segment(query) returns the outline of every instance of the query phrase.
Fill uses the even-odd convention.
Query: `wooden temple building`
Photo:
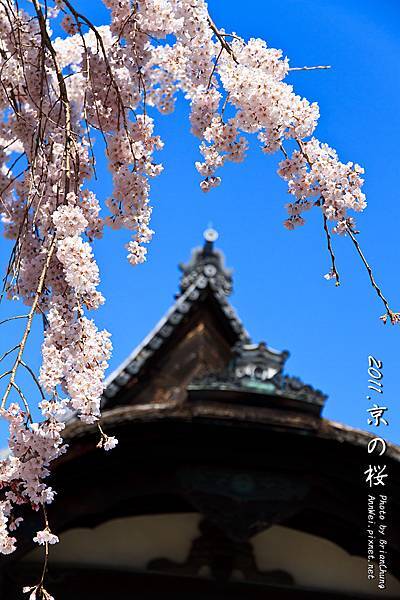
[[[322,418],[325,395],[284,372],[288,354],[252,341],[229,301],[232,285],[232,272],[225,267],[223,255],[215,246],[216,232],[206,230],[204,246],[194,250],[190,262],[181,266],[180,290],[172,307],[145,339],[108,380],[104,395],[102,428],[119,439],[119,445],[109,453],[96,448],[98,429],[71,418],[65,432],[70,449],[53,468],[52,484],[59,494],[49,510],[51,529],[60,536],[60,544],[51,547],[46,588],[59,600],[152,600],[164,598],[176,600],[317,600],[357,600],[381,597],[400,598],[400,450],[389,444],[384,458],[391,476],[386,488],[368,490],[363,473],[369,461],[367,445],[372,435]],[[36,583],[42,566],[43,548],[33,548],[32,536],[41,526],[39,515],[31,514],[21,534],[17,553],[1,560],[0,599],[22,599],[22,586]],[[383,592],[367,576],[367,494],[387,493],[389,517],[387,589]]]

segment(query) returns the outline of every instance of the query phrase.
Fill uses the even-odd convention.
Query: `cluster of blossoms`
[[[10,532],[19,524],[13,510],[26,501],[36,508],[53,500],[54,492],[43,483],[51,464],[65,449],[62,443],[63,413],[68,408],[89,425],[99,419],[104,377],[111,351],[109,332],[100,331],[84,311],[96,309],[105,301],[98,289],[100,278],[91,243],[102,236],[104,226],[131,231],[132,237],[126,246],[131,264],[144,262],[151,231],[150,181],[163,171],[153,156],[164,147],[148,111],[172,112],[178,91],[189,101],[192,133],[200,140],[201,161],[195,162],[205,193],[222,182],[217,172],[226,162],[244,161],[250,133],[256,134],[264,153],[283,151],[286,157],[279,167],[279,174],[287,181],[293,201],[287,205],[289,217],[284,223],[289,230],[304,222],[303,213],[318,204],[327,220],[334,222],[334,231],[342,234],[351,223],[346,212],[365,208],[360,166],[341,163],[333,150],[312,137],[319,117],[318,105],[298,96],[284,80],[289,72],[289,63],[279,50],[269,48],[263,40],[230,36],[212,24],[205,0],[103,0],[110,11],[111,25],[95,28],[65,0],[48,1],[43,9],[37,0],[32,0],[32,15],[20,10],[14,0],[0,2],[0,142],[0,194],[4,235],[15,243],[6,283],[9,298],[21,298],[33,314],[46,315],[40,384],[51,399],[40,404],[44,421],[38,425],[29,421],[29,411],[6,405],[21,359],[27,335],[23,338],[2,405],[2,413],[10,422],[10,456],[0,463],[0,483],[4,498],[0,502],[0,552],[12,552],[15,542]],[[102,138],[113,183],[113,191],[105,203],[109,214],[101,217],[99,201],[89,187],[95,168],[93,137]],[[36,543],[54,543],[57,537],[46,528],[35,536]],[[117,439],[102,432],[99,446],[108,451],[117,445]],[[58,18],[66,35],[55,40],[50,25]],[[299,146],[289,159],[283,144],[288,141]],[[29,588],[33,598],[37,588]]]
[[[339,161],[336,151],[331,148],[326,144],[321,144],[317,139],[313,138],[300,144],[301,151],[294,151],[291,157],[286,159],[280,163],[278,172],[282,178],[288,181],[289,193],[295,197],[294,201],[286,205],[290,217],[285,222],[286,228],[291,229],[304,223],[302,213],[310,209],[315,204],[320,205],[327,220],[336,222],[336,226],[332,229],[336,233],[345,233],[349,224],[354,228],[354,220],[346,216],[349,209],[359,213],[366,207],[365,196],[361,191],[363,180],[360,175],[365,171],[358,165],[351,162],[344,164]]]
[[[101,433],[101,438],[98,444],[97,445],[98,448],[102,448],[106,451],[112,450],[113,449],[117,446],[118,442],[117,438],[113,437],[115,436],[110,436],[106,435],[102,430]]]
[[[98,290],[99,272],[90,242],[102,236],[104,225],[97,196],[84,184],[93,176],[94,161],[91,156],[91,141],[86,129],[96,125],[85,118],[84,87],[85,75],[80,72],[66,78],[67,72],[73,72],[75,61],[82,62],[84,52],[89,53],[94,40],[89,38],[86,48],[74,41],[75,52],[67,54],[68,41],[59,41],[60,50],[53,54],[45,50],[42,25],[47,21],[36,2],[36,20],[10,3],[0,3],[1,73],[0,109],[2,113],[0,133],[4,150],[0,154],[2,220],[6,237],[16,242],[6,292],[10,298],[19,298],[30,307],[30,314],[42,313],[46,325],[42,350],[43,358],[39,381],[50,400],[43,400],[39,406],[44,421],[33,424],[28,405],[23,412],[16,404],[6,405],[12,391],[19,390],[13,380],[22,361],[23,341],[13,368],[12,383],[7,387],[2,404],[2,416],[9,420],[11,454],[0,463],[0,484],[4,500],[0,504],[0,550],[5,554],[15,548],[15,539],[10,533],[20,521],[15,517],[21,504],[28,504],[36,510],[53,501],[54,493],[44,482],[51,464],[65,449],[62,438],[66,408],[87,423],[94,423],[99,417],[104,375],[111,352],[110,334],[106,331],[99,331],[93,321],[85,315],[85,310],[97,309],[105,300]],[[36,543],[54,543],[58,539],[45,529],[34,537]],[[27,167],[20,172],[12,168],[16,155],[25,160]],[[56,18],[57,9],[47,15]],[[66,400],[60,400],[61,391],[66,395]]]
[[[40,507],[53,501],[55,493],[52,488],[46,485],[43,481],[49,474],[50,463],[67,450],[60,435],[65,425],[60,419],[65,411],[66,403],[62,401],[42,401],[41,408],[45,419],[40,423],[27,423],[27,416],[16,403],[12,403],[7,410],[1,410],[1,416],[9,421],[10,433],[10,456],[0,461],[0,476],[1,488],[4,493],[4,500],[0,502],[0,549],[2,553],[7,554],[15,550],[15,538],[9,533],[16,529],[22,521],[22,517],[15,517],[12,509],[24,504],[28,504],[37,511]],[[38,532],[37,537],[39,542],[42,532]]]
[[[93,321],[84,316],[80,316],[69,307],[61,304],[59,297],[55,297],[48,314],[48,324],[42,349],[43,355],[43,362],[40,373],[40,380],[45,390],[51,392],[59,385],[69,396],[69,406],[78,413],[79,417],[87,423],[94,423],[100,415],[100,400],[103,389],[103,376],[111,351],[110,334],[106,331],[98,331]]]
[[[53,596],[42,587],[42,585],[37,585],[35,586],[24,586],[23,591],[23,593],[29,593],[29,599],[27,600],[55,600]]]
[[[151,212],[149,204],[149,187],[148,178],[157,176],[162,172],[162,165],[152,163],[152,156],[155,149],[160,150],[163,146],[160,136],[153,136],[153,121],[149,116],[139,115],[135,123],[129,124],[129,136],[120,136],[114,135],[109,139],[107,153],[113,177],[113,195],[106,203],[112,214],[105,221],[114,229],[125,228],[136,231],[136,238],[127,244],[129,262],[136,264],[145,261],[146,247],[142,245],[151,241],[153,232],[149,227]]]
[[[51,532],[48,526],[44,530],[38,531],[36,535],[33,539],[37,544],[41,545],[50,544],[54,544],[58,543],[59,539],[55,534],[51,533]]]
[[[249,134],[256,134],[263,152],[271,154],[281,150],[287,159],[280,165],[278,172],[288,183],[289,193],[295,196],[295,201],[287,205],[290,217],[284,223],[288,230],[304,223],[302,213],[316,205],[320,206],[329,221],[335,221],[333,229],[334,233],[344,233],[347,226],[354,227],[354,221],[347,216],[348,210],[361,211],[366,205],[362,190],[361,168],[351,163],[344,164],[339,161],[336,152],[312,137],[319,119],[319,106],[296,94],[292,86],[284,81],[290,70],[288,60],[281,51],[267,46],[266,42],[260,39],[245,40],[236,35],[230,35],[216,29],[209,17],[206,5],[202,0],[191,3],[180,0],[139,3],[141,32],[151,30],[151,37],[162,38],[172,33],[176,42],[153,46],[149,40],[141,55],[145,57],[143,72],[147,85],[148,103],[164,113],[173,110],[176,93],[181,90],[190,102],[191,109],[190,120],[193,134],[200,139],[200,151],[204,160],[196,162],[196,168],[203,178],[200,184],[202,190],[207,192],[220,184],[221,179],[216,173],[227,161],[240,162],[245,159]],[[113,12],[112,32],[117,35],[127,16],[120,2],[118,8],[110,2]],[[283,145],[292,140],[300,147],[288,158]],[[127,34],[127,47],[133,49],[134,42]],[[153,19],[155,6],[159,16]],[[134,20],[131,27],[137,37]]]

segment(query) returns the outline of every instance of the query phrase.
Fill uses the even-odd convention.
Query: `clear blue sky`
[[[322,277],[330,269],[319,213],[315,209],[304,227],[289,233],[282,227],[287,199],[286,187],[276,174],[277,158],[263,156],[254,139],[246,163],[224,167],[221,187],[204,196],[193,163],[198,159],[197,140],[190,135],[185,102],[181,100],[174,115],[158,118],[157,132],[165,139],[165,149],[159,156],[166,170],[153,184],[154,228],[156,232],[146,264],[132,269],[125,259],[127,235],[108,231],[103,240],[96,242],[95,251],[102,273],[101,289],[108,301],[94,316],[99,326],[111,330],[114,348],[110,371],[137,345],[172,303],[178,282],[177,262],[188,260],[191,248],[201,243],[202,232],[210,221],[220,232],[219,246],[225,253],[228,265],[234,268],[235,291],[231,299],[255,342],[265,340],[270,346],[291,351],[286,370],[330,395],[323,416],[374,432],[367,424],[367,358],[370,353],[382,360],[389,426],[379,433],[400,444],[400,400],[399,363],[400,327],[383,326],[378,317],[384,312],[348,239],[335,238],[342,284],[339,289]],[[384,290],[394,307],[400,310],[398,193],[400,113],[400,39],[398,35],[400,3],[394,0],[252,0],[248,2],[210,0],[209,9],[216,23],[245,37],[262,37],[289,56],[292,66],[331,64],[331,71],[297,72],[290,78],[299,93],[320,104],[321,117],[316,136],[337,148],[343,161],[355,160],[365,167],[368,208],[358,220],[363,248]],[[99,24],[107,19],[106,11],[99,0],[74,2]],[[99,180],[93,186],[103,201],[111,189],[110,178],[103,160],[98,163]],[[32,343],[40,340],[40,322],[28,351],[32,364],[39,365],[40,356]],[[1,255],[5,257],[6,242],[0,241]],[[1,307],[6,316],[11,308]]]

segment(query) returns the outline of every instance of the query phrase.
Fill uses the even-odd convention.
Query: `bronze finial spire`
[[[223,253],[214,247],[214,242],[218,239],[219,235],[217,231],[212,227],[208,227],[203,233],[204,241],[203,247],[198,247],[192,250],[192,256],[188,263],[178,265],[182,272],[180,284],[180,292],[185,291],[197,278],[202,277],[209,282],[226,296],[231,294],[232,290],[232,270],[225,267],[225,261]]]

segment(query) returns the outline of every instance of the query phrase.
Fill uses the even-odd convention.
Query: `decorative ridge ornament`
[[[233,349],[233,356],[226,368],[218,372],[204,374],[194,379],[188,387],[189,390],[220,390],[249,391],[253,393],[292,399],[298,401],[321,408],[324,404],[327,397],[321,391],[303,383],[299,378],[282,374],[284,365],[289,355],[287,351],[278,351],[268,347],[264,341],[256,344],[238,342]]]
[[[204,244],[202,248],[198,247],[192,250],[192,256],[188,263],[182,263],[178,266],[182,272],[180,283],[180,293],[182,293],[201,275],[205,277],[211,283],[226,296],[230,295],[233,289],[232,270],[225,267],[225,257],[221,250],[214,248],[214,242],[218,239],[219,235],[217,231],[212,228],[207,228],[204,233]]]
[[[256,379],[262,381],[270,379],[276,374],[281,372],[286,361],[289,355],[289,351],[278,351],[268,347],[264,341],[257,344],[237,344],[235,348],[235,355],[234,360],[236,377],[240,379],[249,378]]]

